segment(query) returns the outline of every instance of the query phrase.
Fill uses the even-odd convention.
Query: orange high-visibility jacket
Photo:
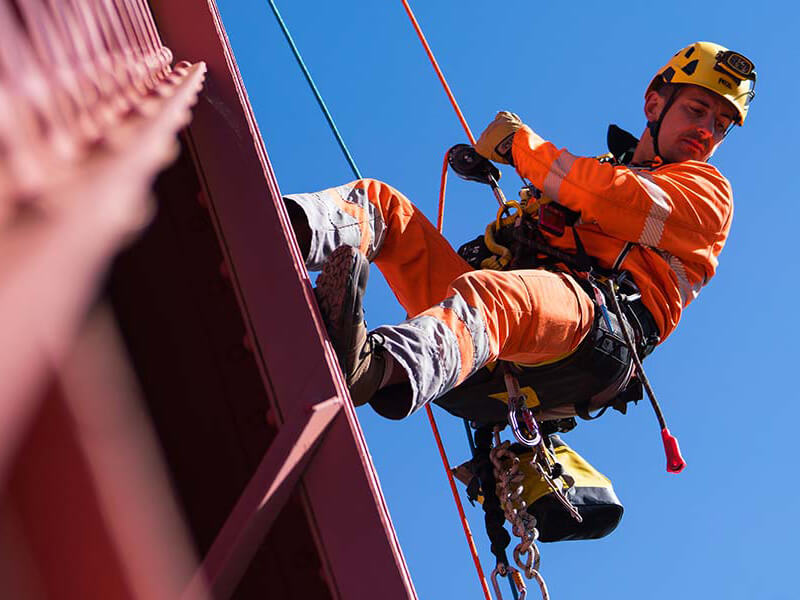
[[[629,270],[642,293],[642,300],[653,316],[664,339],[675,329],[684,307],[688,305],[715,273],[717,260],[728,234],[733,212],[732,187],[714,166],[698,161],[686,161],[664,165],[651,170],[601,163],[594,158],[576,156],[556,147],[525,127],[515,133],[512,152],[517,171],[553,200],[581,214],[577,230],[588,254],[596,258],[602,267]],[[572,236],[550,237],[550,244],[574,251]],[[615,264],[629,241],[634,244],[620,265]]]

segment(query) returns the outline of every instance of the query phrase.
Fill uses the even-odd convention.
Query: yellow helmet
[[[684,48],[674,55],[664,67],[660,69],[647,88],[646,94],[652,90],[656,90],[665,83],[698,85],[722,96],[734,107],[738,115],[737,124],[742,125],[749,109],[749,105],[755,95],[754,91],[756,76],[753,62],[739,53],[731,51],[720,45],[709,42],[697,42]]]

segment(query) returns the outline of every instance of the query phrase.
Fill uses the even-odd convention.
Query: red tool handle
[[[666,427],[661,430],[662,439],[667,459],[667,472],[674,473],[679,473],[685,468],[686,464],[681,454],[677,439],[672,435]]]

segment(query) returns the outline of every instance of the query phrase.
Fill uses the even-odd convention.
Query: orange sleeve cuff
[[[512,146],[512,155],[517,172],[522,176],[530,180],[536,187],[541,188],[552,163],[559,151],[553,144],[545,140],[526,125],[515,133]]]

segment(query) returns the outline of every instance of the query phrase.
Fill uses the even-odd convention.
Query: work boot
[[[368,332],[364,318],[362,302],[368,278],[369,264],[365,257],[355,248],[348,246],[340,246],[328,257],[317,280],[315,291],[316,298],[348,387],[354,405],[359,406],[367,403],[379,389],[383,378],[386,362],[383,349],[375,337]]]

